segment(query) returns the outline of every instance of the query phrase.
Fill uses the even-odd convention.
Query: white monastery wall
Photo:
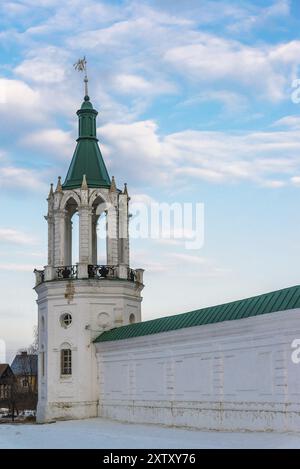
[[[292,362],[291,356],[293,351],[291,344],[295,338],[300,338],[300,310],[296,309],[244,319],[188,328],[130,339],[100,343],[96,344],[98,371],[99,401],[98,412],[99,416],[139,423],[155,423],[204,429],[261,431],[265,430],[288,431],[300,431],[300,366]]]

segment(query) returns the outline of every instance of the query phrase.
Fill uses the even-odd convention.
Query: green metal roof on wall
[[[152,320],[120,327],[104,332],[94,340],[96,342],[101,342],[127,339],[181,329],[191,327],[227,321],[236,320],[276,312],[298,308],[300,308],[300,286],[296,286],[257,296],[220,305],[205,308],[181,314]]]
[[[86,96],[80,110],[76,111],[79,119],[79,136],[77,140],[77,145],[62,189],[73,189],[81,187],[83,176],[85,173],[88,186],[92,188],[103,187],[110,187],[111,183],[109,175],[107,170],[98,144],[98,140],[96,134],[96,118],[98,113],[93,107],[88,96]]]

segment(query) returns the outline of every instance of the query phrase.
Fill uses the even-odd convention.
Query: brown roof
[[[1,378],[3,374],[9,366],[8,364],[0,364],[0,378]]]

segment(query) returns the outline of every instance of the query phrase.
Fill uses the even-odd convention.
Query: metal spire
[[[88,86],[87,67],[87,63],[85,55],[82,59],[80,59],[73,65],[75,69],[76,70],[80,72],[84,72],[85,76],[84,74],[85,93],[85,98],[87,97],[88,99]]]

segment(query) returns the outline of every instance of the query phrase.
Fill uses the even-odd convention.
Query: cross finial
[[[87,61],[85,56],[81,59],[80,59],[73,65],[75,69],[76,70],[80,72],[84,72],[85,76],[84,74],[85,93],[85,100],[87,100],[89,99],[88,92],[88,86],[87,67]]]

